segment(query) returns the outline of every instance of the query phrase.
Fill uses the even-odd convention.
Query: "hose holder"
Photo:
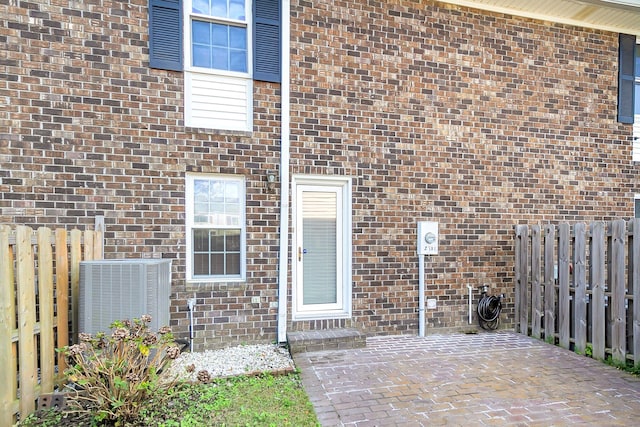
[[[489,288],[486,284],[481,287],[482,296],[477,306],[478,319],[480,327],[486,330],[494,330],[499,327],[500,319],[500,315],[502,307],[501,300],[503,295],[495,296],[488,295]]]

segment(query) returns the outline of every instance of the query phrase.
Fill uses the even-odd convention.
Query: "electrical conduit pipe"
[[[473,287],[471,285],[467,285],[468,291],[469,291],[468,298],[468,322],[470,326],[472,323],[472,291]]]
[[[424,257],[423,253],[418,255],[419,259],[419,337],[425,337],[425,286]]]

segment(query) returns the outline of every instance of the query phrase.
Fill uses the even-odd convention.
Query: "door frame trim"
[[[352,314],[352,188],[352,177],[339,176],[302,175],[293,175],[292,180],[292,250],[291,254],[292,266],[292,296],[291,300],[292,308],[292,320],[296,321],[305,320],[328,319],[338,319],[351,318]],[[298,283],[298,265],[296,248],[298,244],[298,207],[300,202],[297,198],[298,192],[298,186],[305,185],[327,187],[342,187],[342,231],[342,264],[339,268],[342,273],[343,287],[342,301],[343,299],[343,309],[314,311],[297,311]]]

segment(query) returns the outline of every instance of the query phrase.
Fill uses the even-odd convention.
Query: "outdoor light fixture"
[[[276,177],[275,173],[271,172],[268,172],[266,176],[267,184],[267,192],[272,193],[276,192],[275,191]]]

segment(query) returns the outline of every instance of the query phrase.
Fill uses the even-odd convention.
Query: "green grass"
[[[606,364],[627,372],[636,376],[640,376],[640,365],[635,365],[632,361],[628,360],[624,362],[620,361],[615,361],[611,355],[607,355],[604,361]]]
[[[314,410],[302,386],[299,374],[293,373],[288,375],[274,376],[267,374],[256,377],[238,377],[216,380],[208,384],[179,384],[169,391],[170,396],[169,403],[161,404],[150,401],[142,411],[141,418],[134,426],[180,427],[203,426],[242,426],[246,427],[261,426],[301,426],[319,426]],[[72,426],[91,425],[89,416],[84,419],[78,419],[77,415],[66,417],[64,413],[49,411],[26,419],[20,426]]]

